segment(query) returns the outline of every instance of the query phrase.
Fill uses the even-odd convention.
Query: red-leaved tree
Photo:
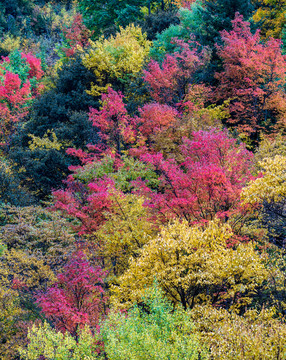
[[[41,308],[46,317],[52,321],[57,329],[63,332],[68,331],[71,335],[77,337],[78,329],[87,324],[93,327],[97,326],[100,318],[104,313],[104,309],[107,299],[104,293],[104,278],[107,274],[99,267],[94,267],[90,265],[85,255],[81,252],[74,253],[64,268],[63,273],[57,276],[57,282],[52,285],[45,293],[40,294],[37,298],[37,303]]]
[[[271,39],[264,43],[261,42],[259,30],[252,34],[250,28],[250,24],[242,19],[242,15],[236,14],[235,18],[232,22],[233,26],[233,30],[229,32],[222,30],[221,35],[223,42],[223,46],[217,46],[218,54],[222,60],[223,64],[223,68],[222,72],[216,74],[219,83],[215,93],[215,98],[218,102],[230,98],[230,113],[231,117],[228,121],[229,125],[236,127],[239,132],[256,139],[259,131],[272,131],[280,127],[285,127],[285,122],[286,100],[284,90],[286,70],[286,56],[281,54],[281,40]]]
[[[40,85],[40,80],[43,75],[43,71],[41,67],[41,60],[30,53],[26,54],[16,50],[7,57],[2,58],[0,62],[0,145],[7,151],[12,137],[17,127],[17,123],[23,120],[28,113],[31,104],[34,97],[39,93]]]
[[[110,197],[114,184],[113,180],[107,178],[99,179],[95,179],[91,182],[87,184],[83,184],[77,181],[71,175],[67,181],[68,187],[64,190],[59,190],[54,192],[53,194],[55,202],[55,208],[61,211],[65,215],[74,217],[79,221],[79,225],[76,228],[80,235],[93,232],[103,225],[106,219],[106,214],[111,212],[112,204]]]
[[[101,98],[102,105],[100,110],[90,108],[89,118],[93,125],[99,130],[99,134],[102,142],[99,146],[89,146],[89,149],[98,153],[115,153],[120,157],[124,151],[128,150],[135,146],[139,147],[143,145],[150,146],[151,142],[151,137],[175,125],[180,114],[177,109],[168,105],[157,103],[157,102],[146,104],[138,110],[140,116],[131,117],[128,113],[125,105],[123,101],[124,97],[121,93],[109,88],[107,94],[103,94]],[[77,155],[85,161],[84,159],[94,159],[96,155],[90,156],[81,152],[68,150],[70,154]]]
[[[73,21],[70,27],[63,27],[62,31],[63,33],[65,46],[62,49],[66,57],[71,57],[76,53],[77,47],[85,48],[89,43],[89,39],[92,35],[92,31],[91,31],[84,25],[81,13],[80,15],[78,12],[74,17]]]
[[[14,74],[10,72],[6,72],[0,80],[0,145],[4,146],[4,147],[9,145],[11,138],[11,136],[14,132],[17,121],[18,122],[26,116],[28,112],[28,106],[31,99],[32,99],[31,94],[30,82],[28,80],[23,84],[18,74]],[[0,70],[1,73],[1,67]]]
[[[140,117],[137,118],[137,122],[138,130],[147,140],[151,135],[156,135],[156,133],[163,131],[167,129],[171,126],[174,126],[177,121],[179,114],[177,110],[173,107],[164,104],[154,103],[145,104],[140,110],[139,108]]]
[[[135,135],[134,120],[128,114],[123,99],[123,95],[119,92],[114,91],[112,88],[109,88],[107,94],[103,94],[101,98],[101,109],[99,110],[91,108],[89,115],[90,120],[95,127],[98,128],[101,139],[106,145],[107,148],[115,149],[119,155],[131,144],[135,142]]]
[[[227,132],[214,130],[208,131],[201,131],[192,133],[192,140],[185,138],[180,148],[184,161],[179,163],[174,159],[165,159],[161,153],[141,155],[141,160],[153,165],[154,170],[160,175],[160,185],[157,191],[152,190],[142,181],[137,181],[137,187],[139,192],[147,197],[146,205],[153,211],[155,218],[159,217],[161,221],[166,222],[173,218],[186,219],[189,223],[212,220],[215,216],[227,217],[235,210],[239,203],[241,189],[251,178],[252,162],[253,154],[247,150],[243,144],[237,144],[235,139],[231,138]]]
[[[190,87],[195,81],[194,76],[209,60],[209,53],[207,49],[200,51],[191,45],[195,44],[191,41],[187,43],[178,39],[174,40],[180,50],[171,55],[167,54],[161,66],[157,61],[152,60],[148,65],[148,69],[144,73],[144,79],[147,83],[150,89],[150,92],[153,99],[160,103],[174,106],[182,102]]]

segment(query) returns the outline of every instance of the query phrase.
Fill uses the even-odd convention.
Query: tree
[[[74,181],[71,176],[71,180],[66,190],[59,190],[53,193],[55,200],[55,208],[61,210],[63,214],[69,217],[73,217],[78,220],[79,220],[75,228],[79,233],[81,235],[87,233],[91,233],[97,230],[101,226],[103,225],[106,220],[106,214],[111,211],[112,203],[110,195],[114,186],[114,182],[110,179],[106,178],[100,179],[95,179],[86,186],[78,182]]]
[[[57,276],[57,281],[45,292],[38,295],[37,302],[41,308],[46,317],[52,321],[57,329],[65,333],[67,330],[73,337],[77,338],[79,329],[89,324],[95,328],[104,312],[104,305],[106,302],[103,286],[105,273],[98,267],[91,266],[83,253],[79,251],[73,255],[65,266],[63,272]]]
[[[174,127],[180,117],[180,115],[176,108],[155,102],[146,104],[141,108],[138,109],[139,116],[131,117],[128,113],[124,101],[124,95],[109,88],[107,94],[102,94],[101,99],[101,106],[100,110],[90,108],[89,118],[92,123],[98,130],[101,142],[97,148],[98,154],[106,152],[114,153],[121,158],[127,150],[130,154],[134,152],[138,153],[144,151],[146,147],[152,148],[152,144],[157,135],[167,130],[171,127]],[[95,150],[97,146],[92,146]]]
[[[89,29],[94,30],[95,36],[98,37],[109,30],[114,32],[119,25],[126,26],[133,22],[138,18],[142,17],[141,8],[145,2],[144,0],[136,1],[125,1],[119,5],[117,1],[111,0],[107,1],[99,1],[95,2],[91,0],[84,0],[80,2],[79,7],[80,12],[83,16],[85,22]],[[125,19],[122,19],[123,12],[125,15]],[[119,17],[121,21],[117,21]]]
[[[167,29],[160,33],[157,33],[156,37],[153,41],[153,45],[150,52],[152,59],[157,60],[162,60],[166,54],[170,54],[174,53],[177,49],[177,44],[172,40],[176,39],[183,40],[187,42],[190,38],[191,34],[194,35],[196,40],[200,42],[202,41],[202,29],[203,25],[201,19],[201,12],[203,8],[203,4],[201,0],[197,0],[192,3],[190,8],[180,8],[177,13],[179,24],[171,24]]]
[[[36,58],[31,54],[20,53],[17,49],[7,57],[2,59],[0,63],[0,144],[6,152],[9,152],[10,144],[12,135],[15,133],[18,123],[24,119],[27,114],[32,101],[38,91],[39,86],[39,82],[43,74],[43,70],[41,68],[41,60]]]
[[[29,81],[22,85],[20,80],[19,75],[8,72],[1,78],[0,92],[1,102],[0,111],[1,121],[0,125],[1,147],[8,148],[11,140],[11,136],[14,132],[16,123],[17,123],[27,115],[27,104],[31,101],[30,90],[30,86]]]
[[[258,23],[261,30],[261,34],[263,38],[270,38],[268,37],[281,38],[283,28],[285,24],[286,6],[286,0],[260,0],[257,4],[257,8],[253,16],[253,20]]]
[[[30,360],[35,360],[43,357],[47,360],[79,360],[87,358],[93,360],[101,358],[98,354],[99,350],[98,342],[96,340],[96,335],[92,335],[91,331],[87,326],[79,331],[77,342],[68,332],[64,334],[52,328],[47,322],[44,323],[37,326],[33,325],[28,332],[28,336],[29,343],[26,348],[23,347],[19,349],[20,354],[23,359]]]
[[[177,121],[179,113],[176,109],[170,106],[162,104],[156,103],[145,104],[142,108],[139,108],[140,117],[137,120],[139,124],[138,130],[146,139],[150,139],[150,136],[163,131],[167,129],[172,126],[174,126]]]
[[[151,188],[158,186],[158,177],[151,167],[138,160],[124,156],[120,159],[113,156],[104,156],[100,159],[96,158],[86,158],[87,154],[83,154],[84,162],[82,167],[75,167],[74,174],[68,177],[66,190],[61,190],[53,193],[55,204],[55,208],[59,209],[64,215],[75,219],[75,228],[82,234],[91,234],[98,231],[111,216],[111,214],[116,214],[120,213],[120,207],[116,202],[116,197],[112,197],[113,194],[120,197],[131,192],[134,188],[133,181],[143,177]]]
[[[125,27],[132,23],[142,19],[144,15],[143,6],[147,10],[150,16],[152,10],[153,11],[159,9],[162,11],[168,10],[173,5],[171,0],[128,0],[129,1],[124,0],[119,3],[117,1],[113,0],[104,1],[100,0],[95,3],[93,0],[84,0],[80,2],[79,7],[80,12],[83,16],[85,22],[89,29],[94,30],[95,37],[99,37],[100,35],[114,33],[121,26]]]
[[[179,307],[174,310],[170,302],[164,296],[163,292],[158,286],[154,286],[153,288],[146,290],[140,303],[132,307],[127,314],[113,311],[109,315],[105,322],[102,325],[101,332],[105,346],[105,352],[107,355],[108,359],[119,360],[131,359],[138,360],[146,359],[147,353],[149,359],[174,360],[180,359],[185,360],[189,360],[208,359],[208,352],[200,343],[199,337],[195,332],[189,314],[185,312]]]
[[[172,157],[165,159],[162,154],[143,154],[140,159],[152,165],[154,170],[159,174],[159,184],[156,192],[143,182],[138,182],[139,191],[147,198],[146,204],[153,212],[154,216],[165,222],[170,219],[179,217],[186,220],[190,223],[203,220],[208,221],[218,216],[227,218],[238,206],[241,189],[251,177],[252,162],[253,154],[246,150],[243,144],[238,145],[234,139],[230,138],[226,131],[217,131],[213,129],[209,131],[192,132],[192,139],[183,138],[182,144],[179,148],[181,157],[179,161]]]
[[[142,360],[146,358],[146,354],[153,360],[158,359],[158,355],[163,360],[187,359],[189,360],[208,359],[208,350],[200,344],[200,337],[195,331],[194,327],[189,315],[180,308],[174,310],[170,302],[164,298],[162,291],[156,286],[145,293],[144,297],[138,306],[134,305],[128,313],[122,313],[111,310],[105,321],[101,322],[99,331],[92,334],[91,329],[87,326],[79,331],[78,342],[67,333],[63,334],[53,329],[46,323],[31,328],[28,333],[29,343],[26,348],[21,347],[20,352],[23,359],[34,360],[42,356],[49,360],[80,360],[86,357],[90,359],[100,359],[107,358],[113,360],[123,360],[127,359]],[[104,342],[104,352],[100,346],[100,342]]]
[[[265,44],[261,43],[259,31],[256,31],[254,35],[250,32],[250,23],[243,21],[243,17],[237,14],[233,23],[233,30],[229,32],[223,31],[221,34],[224,46],[217,46],[218,54],[223,62],[223,70],[215,75],[219,83],[215,93],[216,100],[220,101],[230,98],[230,114],[231,118],[227,121],[229,125],[238,129],[242,136],[248,136],[253,140],[257,140],[260,132],[274,131],[279,127],[284,128],[285,100],[285,95],[283,88],[285,83],[286,63],[286,57],[282,55],[279,40],[270,39]]]
[[[155,101],[165,104],[173,106],[177,104],[182,104],[184,98],[188,91],[191,84],[195,83],[195,76],[197,72],[205,66],[209,59],[209,53],[206,48],[201,51],[198,50],[199,44],[191,41],[189,42],[185,42],[181,40],[176,40],[175,42],[179,49],[171,55],[166,55],[161,66],[158,61],[151,60],[148,65],[148,69],[144,71],[144,79],[149,86],[151,95]]]
[[[151,41],[153,41],[156,37],[159,34],[173,24],[178,24],[180,21],[177,15],[177,11],[171,10],[173,11],[161,11],[157,13],[151,13],[150,15],[146,15],[142,21],[141,20],[140,24],[142,28],[142,32],[147,34],[147,39]]]
[[[133,124],[134,120],[127,114],[127,111],[123,102],[123,95],[109,88],[107,94],[102,94],[101,101],[102,106],[100,110],[90,108],[89,118],[93,125],[95,127],[99,129],[99,135],[102,141],[106,143],[107,149],[112,149],[116,151],[118,155],[122,155],[122,151],[126,150],[126,146],[135,142],[135,128]]]
[[[226,31],[230,31],[232,27],[232,23],[231,23],[234,19],[236,13],[240,13],[243,17],[247,19],[251,16],[254,9],[253,5],[251,0],[203,0],[203,6],[200,8],[201,12],[202,34],[202,41],[203,45],[208,45],[213,48],[216,43],[220,41],[220,32],[225,30]]]
[[[63,65],[57,76],[52,80],[54,85],[51,89],[42,94],[34,103],[30,113],[29,118],[25,124],[12,139],[9,155],[14,164],[13,169],[17,172],[22,184],[26,186],[33,194],[42,199],[50,195],[52,189],[56,189],[62,186],[62,182],[69,173],[68,167],[73,164],[74,159],[66,154],[67,147],[83,147],[90,142],[96,142],[97,137],[96,133],[88,119],[88,115],[89,107],[98,107],[98,101],[92,96],[87,94],[86,90],[95,79],[94,75],[82,65],[81,60],[78,58]],[[60,145],[60,149],[42,146],[30,147],[33,136],[42,139],[46,136],[52,140],[52,134],[55,134],[57,141]]]
[[[181,304],[185,309],[192,308],[199,303],[207,303],[228,308],[238,308],[252,303],[252,297],[259,295],[259,291],[267,277],[267,272],[259,254],[255,252],[253,243],[241,244],[235,249],[227,247],[227,242],[233,235],[228,225],[223,225],[216,220],[208,223],[206,227],[195,226],[189,227],[186,221],[181,222],[177,220],[162,229],[160,234],[145,245],[139,257],[131,260],[129,268],[118,280],[118,286],[112,286],[112,302],[117,306],[126,308],[136,301],[140,301],[146,287],[150,287],[156,278],[159,286],[170,300],[175,304]]]
[[[210,355],[212,359],[217,360],[224,359],[229,360],[269,358],[270,359],[283,359],[286,348],[285,337],[284,335],[286,330],[284,319],[277,318],[273,309],[264,309],[260,312],[255,309],[249,309],[242,317],[235,312],[231,313],[223,309],[219,309],[208,306],[198,306],[190,312],[191,318],[197,326],[197,330],[201,336],[201,342],[210,349]]]
[[[111,196],[113,203],[112,211],[108,215],[105,223],[94,233],[90,236],[87,246],[92,247],[92,251],[99,255],[102,260],[105,269],[107,269],[110,275],[109,283],[116,282],[116,277],[122,274],[128,268],[128,264],[130,257],[138,257],[141,249],[156,234],[158,225],[150,220],[150,216],[149,209],[144,206],[144,199],[133,194],[123,195],[115,192]]]
[[[262,222],[269,230],[269,235],[273,242],[279,246],[285,248],[286,243],[285,240],[285,220],[286,216],[285,211],[286,187],[285,169],[286,161],[286,157],[281,155],[277,155],[272,158],[266,158],[259,163],[262,170],[262,176],[250,182],[248,186],[243,189],[242,194],[242,199],[245,204],[250,204],[255,208],[257,205],[261,207],[262,217]]]
[[[95,74],[96,80],[97,81],[92,84],[91,89],[88,93],[95,96],[101,95],[102,92],[106,92],[109,87],[115,86],[115,90],[124,90],[125,83],[130,81],[139,72],[140,72],[149,53],[151,43],[146,38],[146,34],[142,34],[141,28],[132,24],[126,28],[120,27],[120,31],[115,36],[111,36],[107,39],[101,38],[95,42],[91,42],[91,50],[83,57],[83,64]]]
[[[64,26],[62,30],[63,36],[63,43],[64,43],[61,47],[58,52],[61,56],[60,62],[67,61],[67,58],[74,56],[80,48],[82,50],[89,45],[89,40],[93,33],[83,24],[82,14],[76,13],[70,26]]]

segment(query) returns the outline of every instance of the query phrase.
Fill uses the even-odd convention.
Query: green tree
[[[96,340],[88,327],[81,330],[77,342],[68,332],[64,334],[53,329],[46,323],[36,326],[35,325],[29,330],[28,335],[29,343],[27,348],[22,347],[19,351],[22,358],[26,360],[37,360],[43,356],[46,360],[79,360],[88,359],[92,360],[99,359],[97,348]]]
[[[66,154],[66,147],[83,147],[88,143],[96,141],[96,132],[93,128],[87,114],[89,107],[98,107],[97,99],[85,92],[96,79],[92,72],[82,65],[81,59],[77,59],[64,65],[53,80],[53,88],[41,95],[34,103],[29,119],[26,124],[13,139],[11,146],[11,151],[9,155],[15,165],[13,171],[18,172],[19,177],[22,185],[24,185],[37,196],[41,198],[45,197],[50,194],[51,189],[61,187],[62,181],[68,174],[68,168],[72,163],[77,165],[77,161]],[[46,136],[53,142],[53,134],[56,134],[57,142],[61,145],[60,148],[45,146],[30,146],[33,141],[33,136],[42,139]]]
[[[105,346],[105,351],[109,360],[144,360],[148,357],[151,360],[183,360],[208,359],[207,351],[200,346],[200,340],[198,334],[195,333],[193,324],[188,313],[180,307],[174,310],[170,302],[164,297],[163,293],[157,285],[146,291],[140,303],[132,307],[127,316],[123,313],[111,311],[107,319],[102,325],[101,332]]]
[[[111,0],[106,1],[102,0],[95,1],[93,0],[83,0],[79,2],[79,10],[83,15],[86,25],[92,30],[94,30],[95,37],[98,37],[103,34],[107,35],[114,33],[120,26],[124,27],[135,21],[143,18],[144,14],[143,7],[147,7],[149,14],[156,9],[166,10],[172,5],[172,1],[168,0],[121,0],[123,1]]]
[[[254,9],[251,0],[203,0],[203,6],[201,9],[201,16],[203,36],[204,38],[203,43],[212,47],[218,42],[220,41],[220,31],[230,31],[232,27],[231,21],[234,19],[237,12],[241,14],[247,20],[251,15]]]

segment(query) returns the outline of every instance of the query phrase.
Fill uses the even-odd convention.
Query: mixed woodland
[[[0,360],[92,360],[286,360],[286,0],[1,0],[0,5]]]

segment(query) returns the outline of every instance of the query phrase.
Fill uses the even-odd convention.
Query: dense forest
[[[0,6],[0,360],[6,360],[276,360],[286,360],[286,0],[1,0]]]

